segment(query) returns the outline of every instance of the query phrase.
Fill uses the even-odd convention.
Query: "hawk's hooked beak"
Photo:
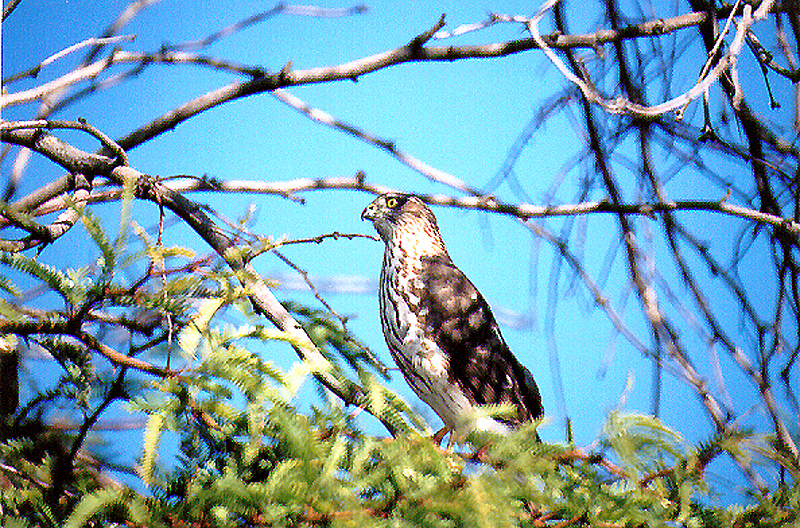
[[[364,219],[368,220],[373,220],[376,215],[376,207],[373,202],[364,209],[361,215],[362,222]]]

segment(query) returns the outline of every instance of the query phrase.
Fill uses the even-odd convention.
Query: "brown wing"
[[[423,264],[416,293],[420,298],[418,314],[420,324],[449,357],[450,376],[462,389],[471,401],[480,405],[500,403],[512,403],[518,410],[518,418],[503,420],[512,425],[543,415],[543,409],[538,388],[529,371],[517,361],[502,338],[499,327],[487,303],[475,287],[447,256],[423,257]]]

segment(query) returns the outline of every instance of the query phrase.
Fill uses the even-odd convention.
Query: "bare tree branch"
[[[282,14],[289,15],[322,18],[335,18],[361,14],[368,11],[367,7],[359,4],[349,8],[326,8],[314,6],[296,5],[290,5],[279,3],[273,8],[250,16],[240,21],[230,25],[208,36],[201,39],[172,46],[169,48],[183,50],[193,50],[207,47],[219,40],[241,31],[252,25]]]
[[[513,204],[504,203],[491,196],[455,197],[437,194],[438,195],[419,195],[426,202],[435,205],[499,213],[523,219],[594,214],[615,214],[638,215],[653,218],[660,213],[687,211],[706,211],[712,213],[719,213],[786,230],[796,236],[800,235],[800,222],[729,203],[724,196],[721,200],[676,200],[636,204],[614,204],[606,200],[569,204],[542,206],[527,203]],[[188,178],[164,181],[163,186],[179,193],[207,191],[219,192],[269,194],[290,197],[303,192],[327,189],[351,189],[381,194],[395,189],[367,183],[363,174],[352,177],[307,178],[283,181],[247,180],[236,180],[218,181],[206,178]],[[100,186],[88,199],[91,203],[119,199],[121,190],[117,189],[105,191]],[[57,199],[32,212],[36,216],[64,208],[64,202]]]
[[[541,36],[537,28],[540,18],[559,0],[550,0],[535,18],[529,19],[514,18],[509,20],[524,22],[534,40],[563,75],[579,88],[586,98],[594,104],[598,104],[606,111],[613,114],[625,114],[640,118],[653,118],[674,111],[700,96],[717,81],[723,72],[734,66],[742,47],[746,35],[753,23],[764,18],[772,6],[774,0],[765,0],[753,16],[751,6],[745,5],[743,19],[738,25],[736,36],[728,51],[705,77],[692,88],[683,94],[659,105],[648,107],[621,97],[611,100],[604,98],[588,80],[570,72]]]
[[[7,2],[3,5],[2,16],[2,20],[5,20],[13,11],[19,4],[22,0],[11,0]]]
[[[86,47],[110,44],[126,41],[130,42],[134,40],[136,36],[130,35],[102,38],[90,38],[62,50],[52,55],[45,59],[37,65],[23,72],[13,75],[2,80],[3,85],[6,86],[11,83],[18,80],[29,77],[37,77],[40,73],[42,69],[46,67],[69,54]]]

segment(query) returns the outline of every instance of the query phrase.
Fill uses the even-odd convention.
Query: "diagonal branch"
[[[256,312],[262,314],[287,335],[287,340],[300,357],[310,365],[316,378],[327,388],[348,404],[370,407],[366,391],[359,385],[343,377],[338,376],[330,363],[315,345],[299,323],[278,300],[250,262],[242,258],[242,253],[236,245],[206,214],[200,206],[151,177],[127,166],[117,166],[115,161],[105,156],[84,152],[39,129],[34,131],[28,130],[0,130],[0,140],[24,146],[47,157],[68,170],[79,165],[88,178],[103,176],[123,187],[126,182],[134,182],[136,196],[153,202],[170,210],[192,228],[227,264],[248,291],[250,300]],[[93,342],[92,337],[87,334],[80,337],[87,345],[108,357],[114,355],[100,343]],[[395,433],[396,429],[385,417],[375,415],[391,433]]]
[[[281,14],[299,16],[322,18],[336,18],[365,13],[369,9],[365,6],[360,4],[349,8],[329,8],[301,5],[290,5],[279,3],[271,9],[257,13],[233,24],[227,26],[204,38],[171,46],[170,49],[193,50],[207,47],[220,40],[243,30],[250,26]]]
[[[313,121],[333,128],[355,137],[386,151],[397,160],[433,181],[440,183],[469,194],[476,195],[480,194],[477,190],[469,186],[462,180],[451,174],[430,165],[399,149],[393,141],[378,137],[354,125],[343,121],[317,108],[310,106],[297,96],[283,89],[277,89],[271,92],[274,97],[303,114]]]
[[[2,80],[2,84],[6,87],[13,82],[21,79],[30,77],[35,78],[40,74],[41,70],[60,59],[85,47],[111,44],[126,41],[133,41],[136,37],[132,35],[123,35],[119,36],[102,38],[90,38],[68,47],[48,57],[35,66],[27,70],[8,77]]]

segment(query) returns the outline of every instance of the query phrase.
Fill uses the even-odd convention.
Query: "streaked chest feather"
[[[388,322],[401,340],[405,338],[410,329],[422,330],[431,308],[423,302],[428,286],[425,282],[424,263],[421,256],[425,254],[417,244],[409,244],[397,243],[393,248],[387,248],[385,252],[380,284],[382,304],[382,310]]]
[[[384,328],[388,328],[387,341],[396,361],[417,371],[424,370],[437,377],[448,378],[448,359],[431,338],[431,329],[428,324],[430,311],[434,308],[430,305],[430,297],[425,280],[425,262],[422,257],[438,247],[433,242],[426,244],[405,243],[400,239],[391,247],[387,247],[384,257],[380,288],[382,302],[381,311],[384,318]],[[420,237],[420,241],[425,242],[428,237]]]

